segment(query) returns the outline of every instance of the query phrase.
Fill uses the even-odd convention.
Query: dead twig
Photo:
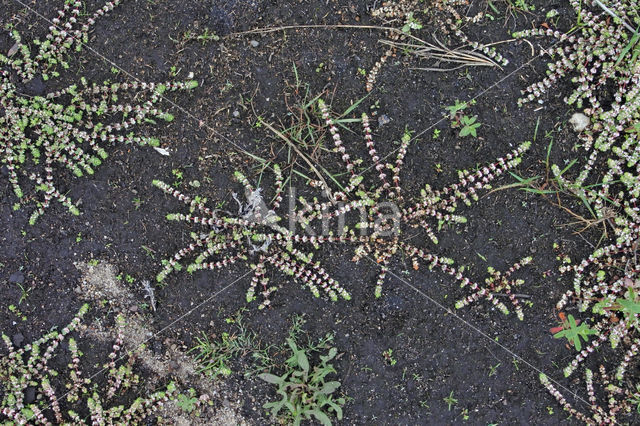
[[[291,25],[275,27],[268,27],[227,34],[224,38],[236,37],[255,34],[263,34],[280,31],[302,29],[359,29],[383,31],[389,31],[404,34],[400,29],[390,27],[370,25],[350,25],[346,24],[326,25],[316,24],[314,25]]]
[[[336,203],[329,186],[323,176],[318,170],[310,159],[298,148],[294,142],[290,140],[287,136],[278,130],[272,125],[264,120],[260,119],[260,123],[289,145],[296,153],[297,155],[305,161],[310,168],[316,175],[321,182],[326,193],[331,202],[334,204]]]
[[[390,40],[380,40],[380,43],[393,48],[403,50],[421,59],[436,60],[436,67],[441,63],[448,63],[461,64],[452,68],[412,68],[414,69],[436,71],[449,71],[468,66],[486,66],[502,68],[495,62],[488,57],[472,50],[457,48],[449,49],[434,36],[433,37],[437,45],[430,43],[412,35],[408,35],[412,40],[412,42],[398,42]]]

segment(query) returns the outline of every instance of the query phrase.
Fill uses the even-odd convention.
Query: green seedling
[[[497,369],[500,367],[501,363],[499,363],[494,366],[490,366],[489,369],[490,370],[488,376],[489,374],[489,377],[493,376],[497,373]]]
[[[185,412],[190,413],[194,411],[197,406],[198,398],[195,389],[189,388],[186,394],[179,394],[176,399],[176,405]]]
[[[457,405],[458,401],[457,399],[453,397],[454,392],[452,390],[449,395],[447,397],[443,398],[443,401],[447,404],[448,408],[448,411],[452,411],[450,410],[454,407],[453,406]]]
[[[26,300],[29,295],[29,294],[32,289],[33,288],[27,288],[21,284],[20,283],[16,283],[16,285],[20,288],[21,292],[21,294],[20,298],[18,302],[19,305],[24,301]]]
[[[582,347],[581,340],[582,338],[586,343],[589,339],[589,335],[597,334],[597,330],[589,328],[587,324],[580,324],[580,320],[576,321],[574,317],[570,313],[562,323],[561,330],[554,334],[554,338],[565,338],[574,346],[577,351],[581,351]],[[552,331],[556,331],[555,327]]]
[[[423,26],[421,22],[415,18],[413,12],[411,12],[407,14],[405,24],[402,28],[402,32],[409,34],[411,33],[411,30],[417,30],[422,29]]]
[[[11,312],[23,321],[25,321],[27,320],[27,316],[20,311],[15,305],[11,304],[8,307],[9,311]]]
[[[201,41],[203,46],[208,42],[211,41],[219,41],[220,39],[221,38],[214,33],[210,33],[208,28],[205,28],[205,32],[198,36],[195,38],[199,41]]]
[[[390,348],[382,352],[382,355],[385,361],[388,365],[392,366],[396,365],[397,361],[393,356],[393,350]]]
[[[137,210],[142,206],[143,202],[140,198],[141,197],[137,197],[133,199],[132,202],[136,211]]]
[[[477,123],[477,116],[471,117],[464,115],[460,119],[460,126],[462,127],[459,133],[459,136],[462,137],[468,136],[477,137],[476,129],[480,127],[482,123]]]
[[[458,100],[456,100],[454,105],[451,105],[444,108],[449,111],[449,118],[453,120],[457,115],[460,112],[464,110],[468,107],[468,103],[466,102],[462,102]]]
[[[346,402],[343,397],[335,398],[334,393],[342,384],[338,381],[327,381],[327,376],[336,372],[331,362],[337,355],[337,348],[331,347],[325,355],[320,355],[320,363],[312,367],[309,361],[309,352],[303,348],[299,348],[294,339],[288,337],[286,341],[292,354],[286,362],[286,372],[280,376],[269,373],[262,373],[258,377],[267,382],[277,386],[277,393],[281,396],[280,400],[266,403],[263,407],[270,410],[273,417],[278,417],[283,408],[286,412],[286,420],[296,426],[300,424],[303,419],[309,420],[313,417],[323,425],[332,425],[329,414],[335,414],[338,420],[342,419],[342,407]]]

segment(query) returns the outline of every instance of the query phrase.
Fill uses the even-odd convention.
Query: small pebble
[[[585,114],[581,113],[574,113],[569,120],[569,122],[572,126],[574,131],[581,132],[587,128],[590,123],[590,119]]]
[[[259,42],[255,40],[251,40],[250,43],[251,47],[256,48],[259,46]]]
[[[240,116],[240,112],[238,110],[234,110],[232,114],[234,118],[238,118]]]

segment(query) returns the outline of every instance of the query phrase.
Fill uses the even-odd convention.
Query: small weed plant
[[[590,335],[597,334],[597,331],[591,328],[585,323],[580,324],[571,314],[569,314],[566,321],[564,321],[560,331],[554,334],[554,338],[566,338],[571,345],[575,346],[576,350],[581,351],[582,347],[581,339],[587,342]]]
[[[456,100],[454,104],[444,108],[449,112],[449,117],[451,121],[451,128],[460,128],[459,136],[462,137],[471,136],[476,138],[477,134],[476,130],[481,126],[481,123],[477,122],[477,116],[468,116],[462,112],[470,105],[476,104],[474,100],[470,101],[469,103]]]
[[[242,312],[238,312],[229,322],[234,324],[235,331],[231,332],[223,332],[219,339],[214,340],[209,338],[204,332],[201,337],[196,337],[197,345],[188,351],[193,355],[200,367],[199,371],[215,379],[221,377],[232,375],[231,362],[233,358],[241,357],[250,353],[258,355],[253,357],[256,358],[265,353],[260,349],[255,334],[248,331],[243,323]],[[266,359],[263,355],[260,359]]]
[[[276,385],[279,400],[264,404],[264,408],[270,410],[272,417],[284,417],[295,425],[299,425],[303,419],[309,420],[313,417],[323,425],[332,425],[331,418],[335,416],[338,420],[342,420],[342,407],[345,403],[345,398],[333,395],[342,383],[336,380],[328,380],[330,375],[337,373],[331,361],[335,359],[338,353],[336,348],[328,345],[329,341],[313,348],[300,347],[293,338],[289,337],[286,341],[291,356],[286,360],[284,373],[280,375],[269,373],[262,373],[258,377],[267,382]],[[318,362],[314,364],[309,360],[314,352],[321,352],[318,356]]]

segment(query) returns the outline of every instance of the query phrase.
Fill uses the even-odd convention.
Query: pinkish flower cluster
[[[635,408],[630,401],[640,399],[640,392],[635,389],[630,390],[623,385],[617,385],[612,383],[603,365],[601,365],[599,371],[599,378],[606,396],[606,405],[599,405],[594,387],[594,373],[589,369],[585,369],[585,385],[587,392],[587,398],[589,402],[589,413],[585,413],[574,408],[561,393],[556,388],[551,381],[545,374],[541,373],[539,377],[540,381],[561,406],[567,412],[578,420],[590,425],[618,424],[618,415],[630,413]]]
[[[58,76],[58,72],[54,69],[59,66],[66,68],[70,67],[65,58],[71,49],[81,50],[82,43],[87,43],[89,30],[95,23],[97,18],[113,10],[122,0],[108,1],[81,25],[79,21],[83,6],[82,2],[78,0],[66,1],[63,6],[51,21],[53,25],[49,26],[49,31],[44,40],[34,40],[33,44],[38,47],[37,52],[33,54],[28,44],[23,43],[19,32],[14,30],[10,34],[14,41],[14,45],[7,56],[0,54],[0,65],[5,64],[12,68],[24,82],[31,80],[40,72],[44,80]],[[19,53],[17,58],[12,57]]]

